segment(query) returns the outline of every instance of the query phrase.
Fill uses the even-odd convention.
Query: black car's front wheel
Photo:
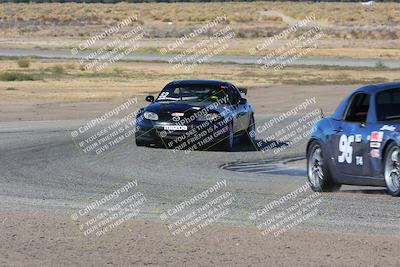
[[[135,138],[136,147],[137,146],[150,146],[150,143],[147,141],[142,140],[137,138]]]
[[[323,149],[321,145],[318,141],[313,141],[309,147],[307,154],[307,170],[308,180],[310,183],[313,191],[320,192],[331,192],[336,191],[340,189],[341,185],[337,183],[333,180],[332,176],[329,171],[328,167],[324,158],[324,154]]]
[[[222,141],[222,149],[229,152],[233,150],[234,144],[234,136],[233,125],[232,121],[228,123],[227,128],[227,133]]]
[[[400,148],[393,143],[389,145],[389,146],[386,150],[387,152],[384,158],[384,173],[385,181],[388,193],[389,193],[393,196],[400,196],[400,161],[399,156]]]

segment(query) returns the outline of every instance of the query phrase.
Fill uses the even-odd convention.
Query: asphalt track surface
[[[300,58],[290,63],[289,65],[307,65],[311,66],[315,65],[332,66],[355,67],[375,67],[377,63],[381,62],[386,66],[390,68],[400,68],[400,61],[396,60],[368,59],[359,59],[355,60],[351,58],[340,58],[328,57],[330,58],[314,57],[306,58]],[[16,49],[0,48],[0,56],[34,56],[46,58],[56,58],[79,59],[87,56],[91,53],[89,52],[82,51],[74,55],[70,51],[62,50],[50,50],[28,49]],[[261,57],[258,56],[228,55],[216,55],[207,60],[208,62],[215,63],[226,63],[249,64],[257,64],[257,60]],[[131,61],[154,62],[168,62],[177,55],[147,54],[133,53],[128,55],[124,56],[124,60]]]
[[[237,200],[232,207],[232,212],[223,222],[235,224],[251,224],[247,216],[258,208],[304,185],[306,180],[304,168],[289,169],[282,162],[288,159],[304,157],[304,143],[288,148],[277,155],[255,151],[253,147],[238,146],[234,152],[208,151],[197,151],[187,154],[182,151],[175,152],[166,149],[137,147],[132,139],[127,139],[117,147],[102,157],[90,156],[83,158],[71,138],[70,132],[86,122],[73,120],[69,121],[15,122],[0,123],[0,206],[1,210],[24,211],[41,211],[53,213],[69,214],[88,205],[92,201],[124,185],[130,179],[137,179],[148,199],[148,203],[139,216],[153,220],[159,221],[160,212],[174,205],[178,200],[205,189],[209,185],[225,179],[230,189],[234,193]],[[386,194],[384,188],[355,187],[344,186],[339,193],[322,193],[322,204],[319,215],[312,217],[298,227],[302,229],[350,233],[357,232],[395,234],[400,230],[400,198],[394,198]],[[264,118],[256,117],[257,122]],[[261,134],[257,139],[263,139]]]

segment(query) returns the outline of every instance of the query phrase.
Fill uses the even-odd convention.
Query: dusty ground
[[[88,71],[82,71],[79,66],[79,62],[72,60],[30,58],[30,64],[28,68],[22,68],[18,66],[18,59],[4,58],[0,60],[0,76],[5,73],[12,73],[16,75],[31,75],[35,80],[12,81],[0,80],[0,121],[27,120],[52,120],[62,117],[66,119],[93,117],[97,112],[99,105],[104,109],[113,107],[128,97],[137,96],[141,99],[147,94],[157,94],[164,85],[173,79],[216,79],[230,81],[236,85],[249,88],[249,97],[262,112],[273,113],[284,112],[295,103],[286,101],[288,96],[299,101],[306,96],[315,96],[320,106],[328,112],[332,111],[344,95],[363,84],[397,80],[399,76],[399,69],[373,68],[307,67],[288,67],[281,71],[263,70],[257,65],[223,64],[203,64],[188,72],[173,69],[169,63],[117,62],[100,72]],[[338,102],[331,102],[333,96]]]
[[[400,45],[400,39],[395,39],[391,40],[373,39],[367,41],[360,39],[349,39],[329,38],[316,41],[317,47],[309,52],[306,56],[313,57],[372,58],[387,59],[400,59],[400,52],[398,48]],[[84,38],[52,36],[46,37],[45,39],[33,36],[28,37],[20,36],[14,37],[0,37],[0,48],[9,48],[40,49],[48,50],[55,49],[69,50],[72,48],[77,47]],[[266,38],[235,38],[229,42],[229,47],[222,51],[220,55],[249,55],[249,49],[263,43]],[[145,38],[140,41],[140,47],[135,51],[139,53],[146,53],[155,54],[160,53],[161,49],[176,41],[176,39],[170,38]],[[261,51],[256,53],[258,55],[265,55],[290,42],[291,41],[286,39],[276,41]],[[200,41],[196,39],[186,41],[183,45],[171,52],[178,54],[196,45]],[[106,45],[107,41],[100,40],[90,47],[93,51]]]
[[[304,230],[291,230],[277,237],[265,239],[254,227],[246,225],[239,226],[226,223],[212,226],[208,232],[202,233],[183,246],[172,239],[165,225],[161,224],[159,220],[146,219],[146,217],[129,221],[111,232],[99,238],[87,238],[79,231],[78,222],[73,222],[70,217],[61,210],[56,213],[52,211],[11,211],[7,209],[0,211],[0,266],[7,266],[142,266],[262,266],[398,266],[400,262],[396,252],[400,249],[400,237],[380,234],[353,234]],[[1,104],[1,121],[20,119],[27,120],[80,119],[93,117],[101,110],[114,107],[119,99],[109,96],[102,101],[95,97],[90,101],[50,101],[45,104],[41,98],[21,97],[21,102],[14,98],[8,98],[7,105]],[[356,85],[339,86],[305,86],[275,85],[277,86],[253,88],[249,93],[249,98],[259,115],[274,112],[282,112],[299,103],[300,99],[316,95],[320,104],[329,110],[333,109],[339,100]],[[62,87],[53,87],[54,92],[63,91]],[[295,166],[304,164],[297,162]]]
[[[126,223],[113,232],[98,238],[86,238],[69,218],[63,215],[31,213],[0,212],[0,228],[3,233],[0,237],[0,255],[1,253],[0,265],[7,266],[30,266],[34,265],[47,266],[133,266],[142,266],[146,265],[159,266],[294,266],[399,266],[400,260],[396,255],[400,247],[400,238],[382,235],[340,234],[334,233],[291,231],[270,240],[266,240],[253,228],[228,225],[217,225],[208,233],[199,237],[196,241],[183,246],[172,241],[165,225],[145,220],[137,220]]]
[[[142,217],[124,224],[116,230],[97,239],[84,237],[78,227],[64,211],[53,212],[37,211],[16,212],[8,209],[0,211],[0,265],[9,266],[114,266],[150,265],[157,266],[233,266],[383,266],[400,266],[397,254],[400,239],[399,235],[337,233],[306,230],[292,230],[278,237],[266,240],[253,227],[228,223],[212,226],[211,231],[200,235],[192,242],[183,246],[171,240],[166,227],[157,220],[152,220]],[[367,80],[373,80],[377,78],[394,79],[398,76],[398,70],[360,70],[291,68],[279,73],[265,73],[255,66],[239,65],[221,65],[213,64],[201,66],[194,73],[184,74],[172,71],[168,64],[154,63],[119,63],[112,69],[98,75],[82,73],[77,66],[71,67],[74,62],[53,60],[32,60],[32,65],[27,69],[19,68],[15,60],[0,60],[1,71],[14,71],[18,73],[44,73],[44,79],[33,81],[0,81],[0,121],[88,119],[121,103],[122,99],[158,92],[162,86],[171,79],[191,77],[225,79],[241,86],[249,87],[248,97],[258,114],[268,115],[286,111],[308,98],[315,96],[318,104],[328,112],[332,111],[346,94]],[[62,65],[65,72],[55,75],[50,69],[57,65]],[[59,177],[59,168],[48,170]],[[326,84],[320,84],[324,77],[332,80]],[[335,197],[345,201],[348,195]],[[51,156],[39,159],[52,161]],[[34,169],[36,162],[27,162]],[[287,84],[295,80],[297,85]],[[69,173],[62,173],[68,179]],[[343,80],[348,82],[340,86]],[[8,186],[13,183],[6,181]]]
[[[131,87],[126,87],[126,92],[119,94],[113,97],[109,95],[101,97],[96,94],[91,95],[90,100],[80,99],[72,99],[70,100],[53,98],[53,100],[47,98],[45,99],[31,96],[32,91],[27,93],[30,96],[26,96],[23,92],[18,92],[18,96],[12,102],[9,96],[13,93],[6,91],[7,100],[0,100],[1,105],[0,110],[0,121],[31,121],[69,119],[89,119],[94,117],[99,114],[99,110],[109,110],[120,104],[126,99],[132,97],[137,97],[142,106],[146,105],[144,99],[146,92],[131,90]],[[304,86],[282,85],[273,85],[275,86],[258,87],[250,88],[248,98],[259,114],[266,114],[270,115],[285,112],[311,97],[316,97],[317,106],[322,108],[328,114],[334,110],[344,96],[360,85],[320,85]],[[287,94],[282,94],[284,90],[298,101],[287,101]],[[58,91],[64,90],[60,86],[58,89],[49,88],[56,96]],[[271,99],[275,100],[271,103]]]
[[[166,47],[178,38],[211,21],[216,17],[226,15],[227,19],[204,34],[208,35],[227,25],[235,32],[235,39],[222,54],[248,54],[249,48],[255,47],[259,43],[293,25],[310,15],[315,15],[315,22],[311,25],[318,25],[325,36],[316,42],[318,47],[307,55],[309,56],[369,58],[400,58],[399,50],[400,24],[399,18],[400,8],[396,3],[376,3],[372,6],[363,6],[359,3],[306,3],[252,2],[246,3],[234,2],[228,3],[181,3],[177,4],[157,3],[79,4],[75,3],[61,4],[1,4],[0,13],[0,29],[2,33],[0,40],[0,47],[58,49],[70,49],[77,46],[81,42],[90,38],[95,33],[100,33],[129,17],[137,16],[137,24],[142,26],[146,34],[139,52],[159,53],[161,47]],[[172,52],[178,53],[190,45],[199,42],[199,38],[193,38]],[[267,47],[262,53],[270,52],[289,40],[282,40]],[[292,39],[302,33],[301,29],[286,38]],[[124,27],[120,32],[112,35],[116,37],[127,31]],[[90,48],[95,49],[103,42],[99,41]]]

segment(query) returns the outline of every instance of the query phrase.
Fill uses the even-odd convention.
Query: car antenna
[[[321,118],[324,118],[325,116],[322,108],[320,108],[320,114]]]

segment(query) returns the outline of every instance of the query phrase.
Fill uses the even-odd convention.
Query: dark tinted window
[[[171,85],[166,87],[162,90],[157,98],[157,101],[176,101],[180,100],[187,101],[204,101],[211,100],[211,97],[215,97],[219,99],[224,99],[227,95],[229,90],[227,86],[207,85],[188,84],[186,85]]]
[[[400,119],[400,89],[390,89],[392,90],[387,90],[382,92],[377,95],[376,100],[376,106],[377,118],[379,121],[390,120]]]
[[[368,115],[369,105],[370,96],[367,94],[363,93],[359,93],[354,96],[353,96],[350,104],[348,107],[347,112],[345,118],[346,121],[354,122],[358,122],[362,123],[366,121]]]
[[[239,92],[236,87],[232,86],[230,87],[231,89],[230,91],[232,95],[231,101],[234,105],[235,104],[237,103],[240,98],[241,100],[241,96]]]

